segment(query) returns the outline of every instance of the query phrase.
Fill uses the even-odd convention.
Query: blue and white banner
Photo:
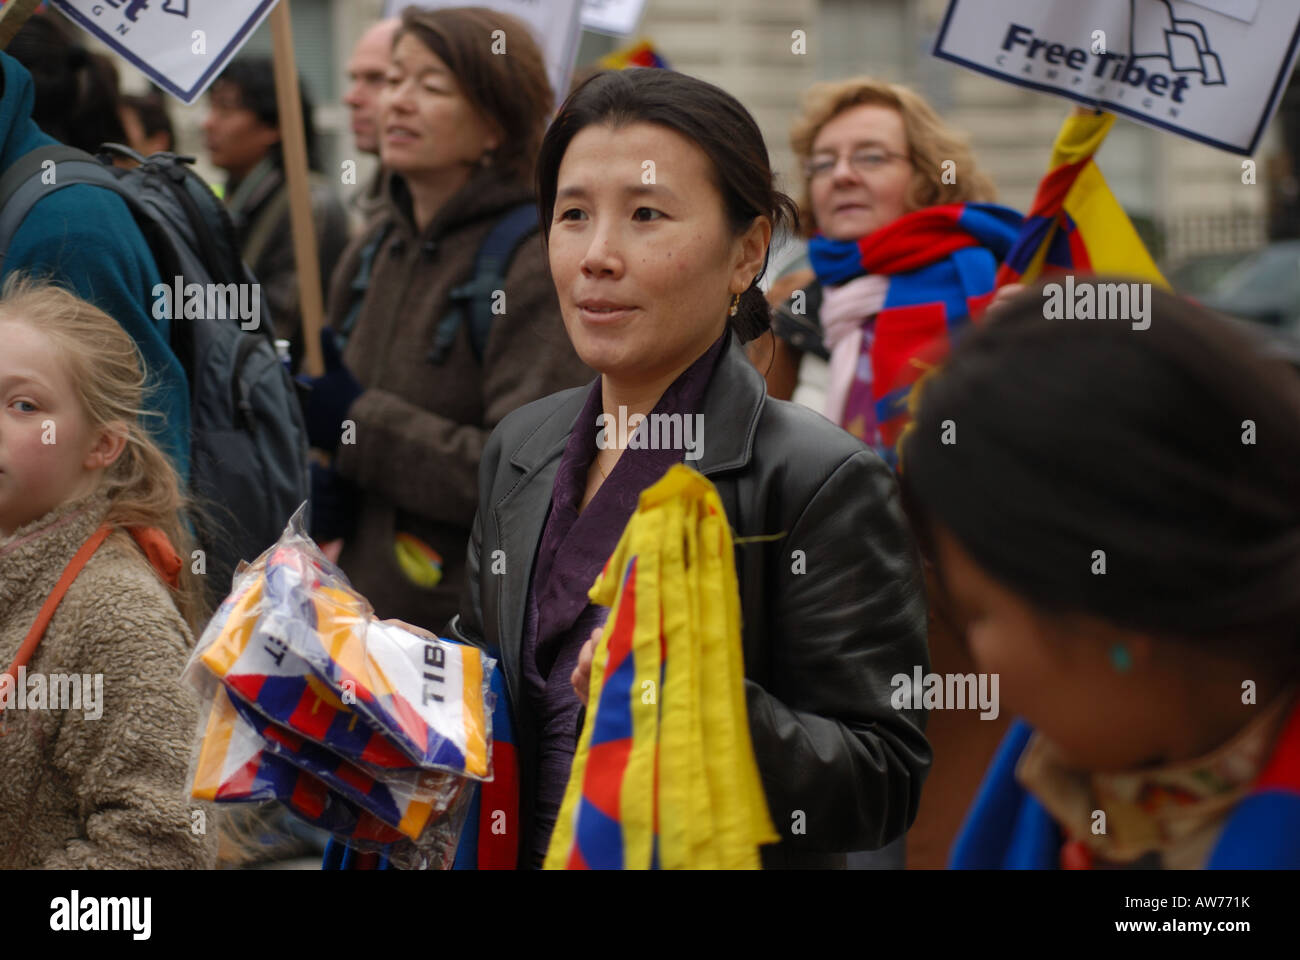
[[[237,53],[274,6],[277,0],[49,0],[50,4],[147,75],[156,84],[189,105],[197,100]]]
[[[1254,154],[1294,67],[1300,35],[1300,2],[1293,0],[1055,0],[952,0],[936,40],[935,55],[997,78],[1114,112],[1231,152]]]

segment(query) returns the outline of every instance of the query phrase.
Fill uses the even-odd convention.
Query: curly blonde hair
[[[915,169],[905,200],[909,212],[930,206],[964,202],[992,202],[997,196],[992,180],[979,170],[966,138],[947,125],[923,97],[907,87],[863,76],[816,84],[805,92],[800,113],[791,130],[791,146],[801,166],[810,160],[814,141],[820,131],[829,121],[850,108],[865,105],[878,105],[896,110],[903,120],[909,155]],[[818,229],[812,211],[808,181],[805,176],[799,199],[801,218],[806,234],[810,236]],[[954,183],[944,183],[944,161],[953,161],[957,174]]]
[[[92,430],[113,426],[125,431],[126,443],[123,452],[104,472],[101,489],[111,503],[105,521],[117,527],[155,527],[164,532],[182,560],[178,590],[172,595],[178,609],[191,628],[197,630],[207,613],[203,591],[188,562],[194,542],[184,516],[187,505],[175,468],[140,425],[146,380],[138,348],[130,336],[108,314],[60,286],[15,272],[0,290],[0,318],[29,325],[47,335],[66,366],[80,406]]]

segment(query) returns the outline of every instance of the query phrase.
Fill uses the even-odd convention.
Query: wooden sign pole
[[[309,175],[302,109],[293,43],[289,0],[280,0],[270,14],[273,41],[274,69],[281,138],[290,209],[293,242],[298,284],[305,372],[313,377],[325,373],[319,338],[324,312],[319,263],[309,186]]]
[[[0,49],[5,49],[14,36],[34,13],[43,0],[8,0],[0,11]]]

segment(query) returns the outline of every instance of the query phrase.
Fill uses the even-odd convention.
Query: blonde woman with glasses
[[[807,227],[810,268],[797,270],[776,281],[768,297],[779,308],[772,357],[754,359],[767,374],[772,395],[791,398],[804,352],[830,360],[830,374],[823,413],[893,462],[893,447],[905,419],[907,393],[921,368],[914,362],[929,344],[943,343],[981,309],[992,290],[994,271],[1013,243],[1022,219],[1017,212],[993,204],[993,184],[978,168],[963,138],[946,125],[922,97],[905,87],[862,77],[810,87],[792,132],[792,147],[802,166],[801,220]]]
[[[906,421],[907,400],[912,384],[987,304],[996,271],[1019,231],[1021,214],[993,204],[995,188],[978,167],[967,144],[920,95],[903,86],[859,77],[810,87],[792,131],[792,146],[802,165],[801,215],[811,264],[777,279],[767,295],[774,306],[774,337],[757,340],[750,359],[766,374],[771,395],[805,401],[814,390],[807,366],[799,396],[793,396],[805,355],[830,361],[826,396],[813,402],[826,416],[894,461],[894,445]],[[937,711],[927,718],[936,763],[915,826],[908,834],[905,859],[901,841],[873,854],[851,854],[849,864],[858,867],[941,866],[984,765],[1005,729],[1006,720],[978,721],[959,711]],[[936,671],[966,673],[974,668],[945,608],[931,602],[928,649]]]

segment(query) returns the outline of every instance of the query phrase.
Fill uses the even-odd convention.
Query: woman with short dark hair
[[[483,452],[478,513],[469,552],[469,599],[446,632],[499,654],[515,718],[521,769],[521,863],[536,867],[543,859],[568,778],[593,640],[608,611],[588,604],[587,593],[635,508],[640,493],[683,459],[715,484],[736,536],[748,712],[752,740],[769,810],[783,841],[763,850],[764,865],[842,865],[846,852],[880,847],[907,831],[930,760],[922,711],[892,707],[890,677],[927,667],[922,581],[891,473],[876,453],[814,412],[769,397],[741,345],[769,327],[770,314],[759,286],[773,227],[794,218],[793,203],[777,190],[759,128],[739,102],[716,86],[669,70],[601,73],[573,91],[545,136],[538,162],[538,192],[551,270],[568,334],[581,358],[602,375],[588,386],[547,397],[505,418]],[[697,417],[704,430],[691,449],[644,449],[598,437],[605,414],[622,423],[637,414]]]
[[[954,602],[979,669],[999,677],[1004,711],[1022,718],[1010,728],[953,850],[953,866],[975,868],[1125,866],[1179,868],[1300,867],[1300,714],[1295,701],[1300,669],[1300,379],[1225,319],[1161,290],[1153,290],[1144,326],[1124,319],[1047,319],[1058,284],[1032,288],[998,306],[921,385],[914,423],[901,441],[901,479],[941,582]],[[1105,297],[1095,281],[1075,280],[1075,295]]]
[[[465,547],[477,502],[479,461],[490,432],[510,411],[551,392],[586,381],[590,376],[565,335],[538,232],[530,171],[553,103],[542,55],[520,20],[481,8],[410,9],[403,12],[380,99],[379,148],[387,179],[385,197],[370,223],[343,255],[330,295],[329,328],[346,343],[337,368],[314,382],[306,418],[311,444],[333,456],[334,470],[313,469],[313,531],[319,541],[343,539],[339,564],[379,614],[435,630],[457,611],[465,574]],[[507,55],[493,53],[495,32],[504,31]]]

